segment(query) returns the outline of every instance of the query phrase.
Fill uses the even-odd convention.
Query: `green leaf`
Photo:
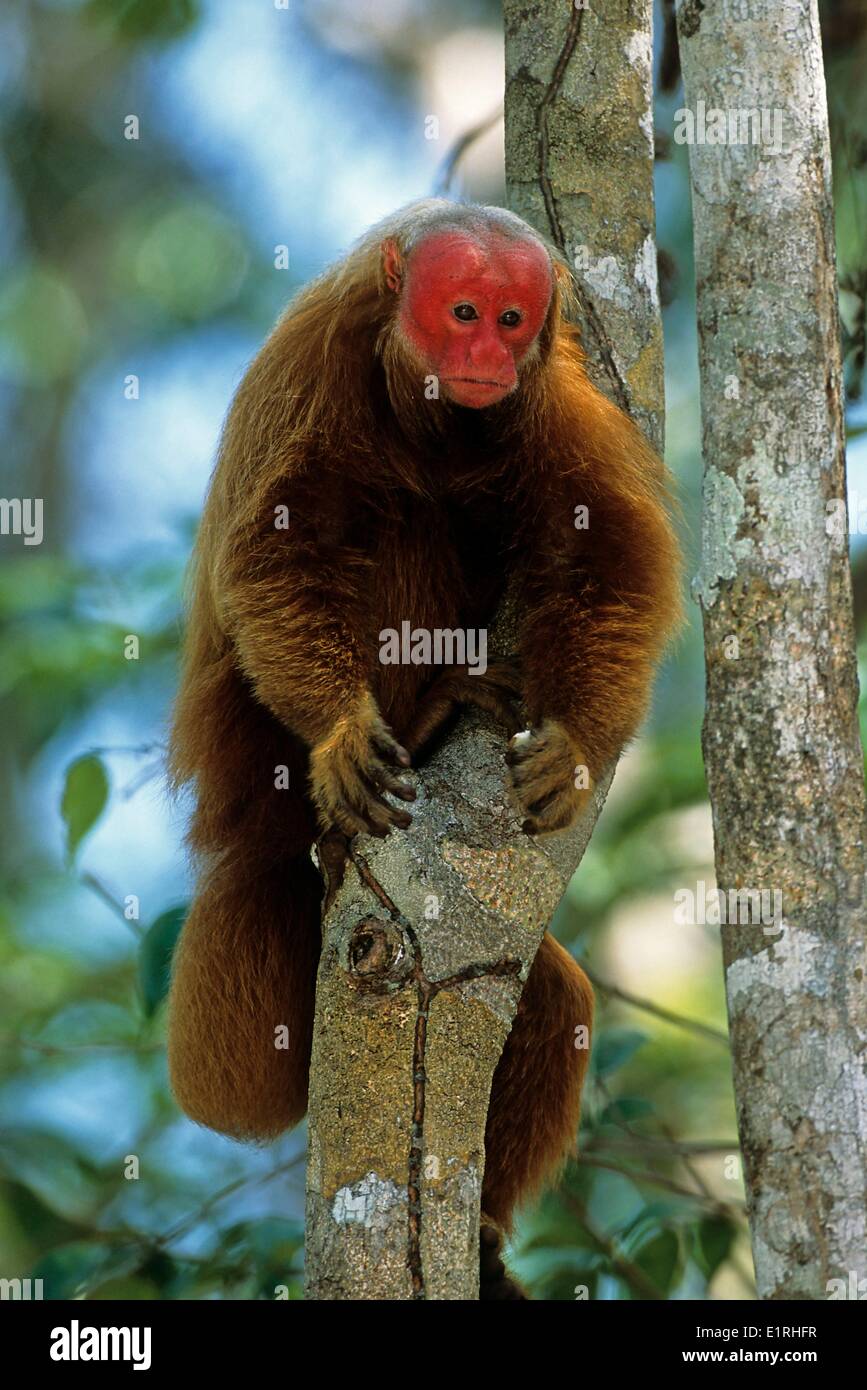
[[[186,905],[173,908],[160,915],[150,926],[142,940],[139,951],[139,979],[145,1013],[150,1018],[167,995],[170,981],[172,956],[188,910]]]
[[[577,1279],[581,1273],[594,1273],[600,1270],[606,1271],[610,1269],[611,1259],[607,1253],[574,1245],[555,1248],[544,1248],[531,1251],[522,1249],[519,1261],[514,1261],[516,1267],[520,1263],[521,1276],[533,1281],[547,1277],[562,1270],[567,1270],[572,1278]]]
[[[682,1265],[681,1254],[681,1244],[678,1234],[672,1230],[663,1230],[643,1246],[633,1261],[642,1270],[661,1293],[669,1293],[679,1277]]]
[[[102,1045],[116,1043],[124,1044],[135,1040],[138,1033],[138,1022],[123,1006],[106,1001],[90,1000],[71,1004],[52,1017],[35,1035],[36,1041],[56,1046]]]
[[[277,1217],[265,1217],[235,1224],[223,1233],[219,1255],[220,1263],[233,1272],[227,1277],[234,1282],[241,1273],[251,1279],[249,1297],[273,1300],[277,1286],[287,1285],[300,1291],[299,1275],[303,1249],[303,1227],[299,1222]]]
[[[109,24],[123,39],[131,41],[164,40],[174,38],[186,32],[197,22],[200,12],[199,0],[90,0],[85,11],[93,19]]]
[[[233,1263],[244,1263],[252,1261],[257,1268],[270,1270],[285,1267],[287,1272],[291,1270],[294,1259],[303,1246],[303,1227],[297,1222],[285,1218],[267,1217],[233,1225],[224,1232],[220,1246],[222,1257]]]
[[[97,1187],[91,1176],[87,1173],[74,1149],[58,1136],[39,1131],[7,1129],[0,1137],[0,1173],[29,1190],[52,1212],[70,1221],[91,1222],[98,1203]]]
[[[655,1108],[651,1101],[639,1097],[623,1097],[614,1100],[604,1108],[599,1120],[599,1124],[618,1124],[629,1123],[637,1119],[643,1118],[654,1113]]]
[[[645,1204],[641,1192],[626,1176],[605,1171],[598,1171],[594,1177],[592,1193],[587,1204],[588,1219],[592,1229],[605,1235],[612,1235],[626,1229],[637,1219]]]
[[[682,1221],[687,1213],[695,1206],[691,1199],[679,1198],[662,1198],[650,1202],[644,1206],[633,1222],[623,1230],[619,1237],[622,1250],[627,1256],[631,1257],[644,1247],[650,1239],[655,1238],[661,1229],[673,1226]]]
[[[44,1297],[53,1300],[72,1300],[112,1280],[124,1279],[140,1267],[143,1259],[141,1247],[129,1244],[121,1245],[109,1245],[101,1242],[82,1240],[58,1247],[42,1256],[33,1269],[31,1277],[44,1279]]]
[[[109,1301],[118,1302],[141,1301],[152,1301],[160,1299],[160,1289],[148,1280],[134,1276],[112,1278],[95,1286],[87,1293],[88,1301]]]
[[[626,1029],[609,1029],[602,1033],[596,1041],[592,1054],[593,1067],[597,1076],[604,1077],[609,1075],[625,1065],[647,1040],[647,1036],[639,1031]]]
[[[707,1217],[701,1221],[697,1229],[696,1258],[703,1272],[709,1281],[728,1256],[735,1239],[735,1228],[728,1219],[721,1217]]]
[[[61,804],[61,812],[67,828],[67,858],[71,862],[79,845],[95,824],[104,810],[109,797],[109,778],[102,759],[94,754],[86,754],[74,761],[67,769]]]
[[[576,1300],[576,1285],[588,1285],[591,1299],[595,1294],[598,1275],[610,1271],[610,1257],[605,1253],[576,1246],[552,1250],[543,1249],[510,1257],[508,1263],[519,1282],[526,1286],[533,1297],[542,1300]]]

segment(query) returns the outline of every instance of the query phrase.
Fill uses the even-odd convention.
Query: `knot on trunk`
[[[400,927],[389,921],[366,916],[353,927],[348,944],[348,971],[359,987],[372,992],[388,992],[400,987],[412,976],[414,969],[414,953],[410,942]]]

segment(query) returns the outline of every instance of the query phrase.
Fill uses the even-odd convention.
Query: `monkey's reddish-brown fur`
[[[293,303],[245,376],[230,412],[198,542],[185,661],[171,745],[174,782],[193,784],[197,803],[189,835],[202,877],[176,956],[170,1006],[169,1061],[177,1099],[194,1119],[235,1137],[266,1138],[299,1121],[306,1108],[321,886],[308,852],[322,825],[362,829],[352,801],[366,796],[365,774],[397,759],[391,737],[417,746],[456,702],[474,695],[493,708],[516,681],[509,665],[492,666],[486,679],[377,660],[383,628],[486,628],[511,570],[520,572],[524,611],[519,657],[521,693],[533,732],[512,749],[512,779],[532,832],[556,829],[572,820],[588,794],[574,787],[574,768],[584,763],[594,778],[616,757],[643,717],[655,663],[679,613],[679,555],[669,520],[665,471],[632,423],[588,382],[575,332],[562,317],[569,273],[553,258],[554,290],[544,328],[519,371],[518,388],[491,410],[464,410],[424,396],[425,368],[396,328],[396,299],[383,273],[382,247],[412,270],[412,247],[433,231],[457,228],[482,240],[533,235],[508,214],[433,202],[414,205],[378,228]],[[592,1020],[592,993],[585,974],[548,935],[537,956],[494,1080],[487,1130],[483,1209],[506,1227],[517,1204],[553,1175],[574,1146],[587,1053],[574,1047],[575,1028]],[[404,817],[372,797],[364,817],[383,831]],[[578,505],[589,507],[589,530],[573,525]],[[275,1048],[275,1028],[289,1027],[289,1048]],[[274,786],[279,767],[289,769],[289,791]],[[275,526],[275,508],[288,507],[287,529]]]

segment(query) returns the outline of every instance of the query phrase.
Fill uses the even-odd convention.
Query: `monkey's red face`
[[[517,386],[519,366],[532,350],[545,321],[553,289],[551,267],[544,247],[533,241],[519,242],[493,238],[484,246],[466,234],[448,231],[432,234],[411,252],[402,288],[399,321],[403,332],[430,373],[438,378],[442,394],[457,405],[480,409],[500,401]]]

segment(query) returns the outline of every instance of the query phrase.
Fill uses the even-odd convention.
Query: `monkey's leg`
[[[521,694],[520,676],[517,665],[509,660],[491,662],[484,674],[472,675],[466,665],[446,670],[423,695],[407,729],[402,732],[402,743],[411,754],[420,753],[461,705],[472,704],[491,712],[513,734],[523,726],[517,707]]]
[[[589,1036],[593,1014],[593,991],[585,974],[564,948],[547,933],[534,960],[512,1027],[493,1078],[485,1141],[486,1151],[482,1209],[490,1221],[509,1231],[515,1207],[557,1176],[568,1156],[575,1151],[582,1089],[589,1057]],[[482,1289],[482,1298],[517,1297],[521,1294],[497,1291],[498,1279],[490,1250],[487,1264],[494,1269],[489,1290]],[[486,1263],[483,1257],[480,1270],[484,1276]]]
[[[237,1138],[271,1138],[299,1121],[306,1111],[316,972],[320,949],[321,879],[309,857],[252,856],[242,845],[225,855],[201,883],[175,955],[169,1006],[168,1055],[172,1087],[182,1108],[195,1121]]]

